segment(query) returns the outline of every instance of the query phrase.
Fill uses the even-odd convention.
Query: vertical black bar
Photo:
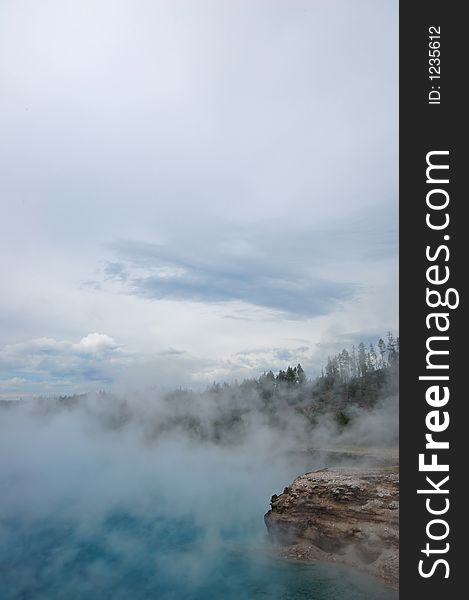
[[[400,2],[400,338],[401,343],[400,406],[401,463],[400,598],[459,598],[463,589],[466,555],[464,531],[466,519],[462,514],[467,502],[463,488],[466,478],[465,458],[469,439],[468,422],[465,416],[467,396],[463,387],[464,370],[468,371],[469,357],[465,356],[463,316],[469,256],[465,242],[469,237],[463,215],[468,199],[463,187],[465,150],[463,139],[467,121],[462,88],[468,77],[464,61],[468,53],[465,46],[463,3],[428,0],[424,2]],[[426,288],[440,291],[442,296],[452,287],[459,293],[460,302],[457,308],[429,307],[426,296]],[[450,398],[446,405],[430,406],[426,398],[427,388],[440,385],[438,394],[443,394],[445,385],[449,388]],[[449,465],[449,472],[419,470],[419,455],[423,452],[427,464],[436,453],[438,464]],[[434,441],[449,441],[449,449],[425,449],[427,433],[432,433]],[[428,158],[435,164],[449,165],[449,170],[433,169],[426,175],[428,153],[434,151],[449,152]],[[427,356],[427,342],[433,336],[446,336],[450,339],[430,340],[430,348],[449,350],[449,354]],[[446,493],[418,494],[417,489],[434,489],[427,476]],[[445,411],[450,419],[449,427],[435,434],[428,427],[427,418],[432,427],[444,426]],[[436,265],[428,277],[440,280],[449,273],[448,282],[435,284],[428,281],[427,269]],[[450,221],[445,229],[433,229],[426,224],[427,213],[432,225],[440,226],[446,222],[446,212]],[[448,331],[438,331],[433,313],[445,314],[437,321],[442,329],[450,322]],[[419,380],[419,376],[436,376],[449,376],[449,380]],[[427,206],[427,197],[430,191],[429,204],[443,206],[449,197],[448,206],[440,210]],[[449,510],[439,515],[430,513],[428,509],[442,511],[449,505]],[[450,293],[450,303],[456,303],[456,293]],[[428,368],[427,358],[438,367]],[[443,539],[433,541],[427,533]],[[434,293],[430,301],[437,304],[437,297]],[[439,415],[427,416],[436,409]],[[439,484],[449,474],[449,481]]]

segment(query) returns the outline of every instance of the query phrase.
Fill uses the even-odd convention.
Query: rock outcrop
[[[399,533],[398,526],[399,506],[398,467],[367,469],[348,467],[320,470],[297,477],[291,486],[287,487],[281,495],[272,495],[271,508],[264,517],[270,538],[278,545],[281,555],[306,561],[319,561],[338,562],[359,568],[392,584],[398,584],[398,553]]]

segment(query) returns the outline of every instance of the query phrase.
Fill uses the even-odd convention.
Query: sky
[[[301,362],[309,376],[319,372],[327,354],[398,330],[398,1],[377,0],[0,0],[0,398],[9,399],[100,390],[125,390],[179,386],[202,386],[210,382],[251,377]]]

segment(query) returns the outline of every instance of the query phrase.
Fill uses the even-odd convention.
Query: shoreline
[[[333,467],[310,472],[300,476],[279,495],[272,495],[271,508],[265,515],[264,519],[273,548],[279,557],[308,564],[317,562],[343,565],[371,575],[396,589],[399,579],[399,482],[398,465],[375,467]]]

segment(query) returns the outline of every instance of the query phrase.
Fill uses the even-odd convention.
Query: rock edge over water
[[[366,469],[343,467],[310,472],[300,476],[280,495],[272,495],[271,508],[264,518],[271,540],[278,545],[282,556],[308,561],[338,562],[357,568],[393,584],[398,583],[399,511],[399,476],[397,467]]]

